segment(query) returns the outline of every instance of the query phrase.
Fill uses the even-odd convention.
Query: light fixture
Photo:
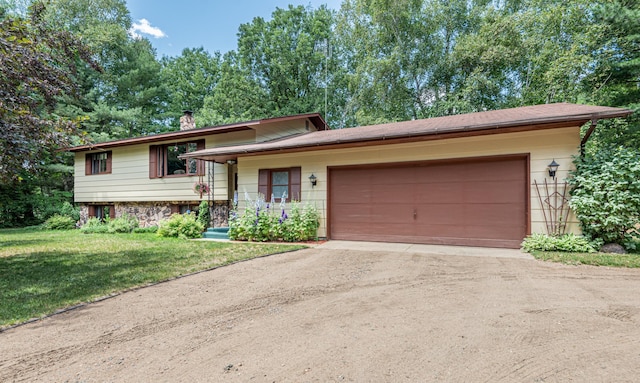
[[[317,185],[317,177],[312,173],[309,177],[309,179],[313,188],[314,187]]]
[[[558,167],[559,169],[559,164],[553,159],[551,163],[548,166],[548,172],[549,176],[553,179],[555,179],[556,174]]]

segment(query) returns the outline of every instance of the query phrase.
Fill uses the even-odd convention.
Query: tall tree
[[[71,136],[77,134],[77,121],[55,117],[52,113],[60,97],[72,97],[77,95],[77,88],[74,75],[77,61],[93,64],[88,49],[75,37],[69,32],[56,30],[48,26],[43,19],[44,5],[37,1],[30,7],[29,18],[9,17],[0,20],[0,102],[0,179],[4,182],[14,182],[19,180],[22,171],[35,171],[50,152],[61,146],[68,144]],[[96,70],[100,67],[93,65]]]
[[[260,17],[254,18],[251,23],[241,25],[239,29],[238,49],[239,63],[252,77],[250,83],[259,84],[267,96],[265,109],[272,116],[277,116],[311,112],[321,112],[323,108],[327,72],[325,66],[327,62],[324,47],[330,38],[333,16],[332,12],[324,6],[314,10],[300,6],[290,6],[286,9],[277,8],[272,14],[272,20],[266,21]]]
[[[184,110],[191,110],[197,114],[202,110],[206,97],[212,95],[220,79],[221,56],[219,52],[211,54],[201,48],[187,48],[183,50],[181,55],[176,57],[163,57],[162,62],[162,80],[168,89],[169,101],[167,116],[172,126],[179,127],[179,118]],[[196,122],[199,126],[202,122],[198,118]]]

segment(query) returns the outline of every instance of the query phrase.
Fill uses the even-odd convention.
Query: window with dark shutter
[[[87,153],[85,159],[85,175],[110,174],[112,170],[112,154],[111,150],[106,152],[92,153]]]
[[[149,157],[149,178],[183,176],[204,175],[205,171],[204,161],[193,159],[180,159],[181,155],[204,149],[205,147],[205,140],[196,140],[198,141],[185,142],[163,145],[151,145]]]
[[[276,202],[280,202],[284,198],[286,202],[291,202],[292,200],[301,201],[301,167],[291,167],[293,168],[271,169],[260,169],[258,180],[258,192],[263,195],[267,201],[271,200],[272,194]]]

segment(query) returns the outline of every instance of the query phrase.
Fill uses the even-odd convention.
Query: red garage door
[[[464,160],[375,165],[363,167],[330,167],[329,205],[330,239],[443,244],[517,248],[527,233],[528,209],[528,160],[526,156],[508,157],[476,158]]]

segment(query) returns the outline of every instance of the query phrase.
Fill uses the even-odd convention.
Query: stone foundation
[[[109,204],[105,202],[105,205],[113,205],[115,209],[115,216],[119,217],[126,214],[136,217],[138,219],[140,227],[147,227],[157,225],[159,221],[169,218],[175,212],[176,206],[185,205],[198,205],[192,201],[190,202],[155,202],[148,203],[130,202]],[[211,215],[212,227],[224,227],[228,226],[229,205],[227,201],[214,201]],[[80,219],[78,223],[81,226],[85,224],[89,217],[89,205],[84,204],[80,206]]]

